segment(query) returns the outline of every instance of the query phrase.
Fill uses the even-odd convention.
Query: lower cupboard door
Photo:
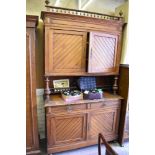
[[[117,138],[118,132],[118,128],[119,120],[120,110],[118,109],[112,109],[108,110],[105,110],[96,112],[95,110],[95,112],[91,112],[90,114],[89,127],[90,125],[89,130],[89,139],[92,140],[96,140],[97,142],[98,134],[101,133],[102,133],[108,141],[109,140],[113,140]]]
[[[50,116],[47,117],[47,130],[48,142],[48,146],[60,144],[65,144],[75,142],[82,141],[86,139],[86,115],[88,114],[83,113],[81,114],[68,114],[64,115]]]

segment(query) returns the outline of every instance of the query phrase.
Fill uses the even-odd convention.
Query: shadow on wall
[[[39,20],[38,26],[37,29],[37,35],[36,33],[37,37],[36,44],[37,44],[36,49],[36,87],[39,88],[44,88],[44,76],[43,78],[44,74],[44,47],[43,32],[43,24],[42,20]]]

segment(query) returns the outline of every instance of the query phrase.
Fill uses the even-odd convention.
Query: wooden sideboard
[[[37,124],[37,113],[36,94],[36,79],[35,60],[35,39],[36,41],[35,35],[35,31],[37,24],[38,20],[38,16],[33,16],[27,15],[26,18],[26,154],[29,155],[39,155],[40,151],[39,150],[38,131]]]
[[[63,101],[60,95],[51,95],[51,101],[46,101],[45,107],[46,109],[46,117],[47,131],[48,147],[47,145],[48,154],[58,152],[74,149],[95,144],[97,144],[97,139],[100,132],[104,135],[107,141],[118,140],[118,131],[121,105],[121,101],[123,98],[117,95],[113,95],[108,93],[104,93],[104,98],[96,100],[81,100],[69,103]]]
[[[118,78],[121,53],[121,45],[123,26],[124,22],[122,17],[112,16],[92,13],[84,11],[54,7],[48,7],[49,11],[42,11],[41,15],[44,25],[44,38],[45,70],[45,95],[46,99],[45,104],[46,112],[47,146],[48,154],[82,147],[92,145],[97,143],[97,137],[100,131],[108,141],[117,140],[120,136],[120,119],[121,103],[122,97],[116,95],[118,88],[117,82]],[[115,95],[106,92],[104,98],[100,100],[83,100],[75,102],[72,104],[63,102],[59,95],[51,95],[52,82],[51,78],[56,79],[68,77],[74,82],[78,76],[91,76],[100,77],[101,85],[104,89],[107,76],[111,79],[113,75],[113,85],[111,86]],[[102,79],[105,83],[102,83]]]

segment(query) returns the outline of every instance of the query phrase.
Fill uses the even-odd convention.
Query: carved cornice
[[[26,27],[36,27],[38,24],[38,16],[30,15],[26,15]]]
[[[71,9],[59,7],[49,6],[46,5],[45,7],[47,8],[47,12],[55,13],[64,14],[78,16],[93,18],[107,20],[122,21],[124,21],[124,18],[122,17],[109,15],[98,13],[85,11],[81,10]],[[42,14],[42,18],[45,18],[43,17],[44,15]]]

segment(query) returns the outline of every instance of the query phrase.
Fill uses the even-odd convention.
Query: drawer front
[[[47,108],[49,109],[47,113],[60,113],[67,112],[71,112],[74,111],[72,112],[80,110],[85,110],[86,108],[86,104],[79,104],[77,105],[67,105],[63,106],[51,107]]]
[[[121,101],[119,100],[115,101],[103,101],[95,103],[91,103],[90,106],[91,109],[95,109],[108,107],[115,106],[116,107],[120,107],[121,103]]]

